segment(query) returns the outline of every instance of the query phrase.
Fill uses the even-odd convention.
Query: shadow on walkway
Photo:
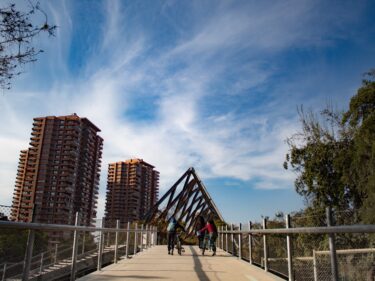
[[[193,254],[194,265],[194,269],[200,281],[209,281],[209,279],[207,275],[205,273],[202,268],[202,265],[199,259],[199,258],[197,251],[193,248],[195,247],[189,246],[190,249]]]

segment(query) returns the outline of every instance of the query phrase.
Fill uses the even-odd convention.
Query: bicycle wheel
[[[177,244],[178,253],[180,256],[182,252],[182,248],[180,240]]]

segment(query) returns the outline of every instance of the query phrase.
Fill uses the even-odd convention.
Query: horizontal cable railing
[[[224,224],[218,228],[219,236],[217,240],[219,247],[230,254],[248,262],[252,265],[258,266],[287,280],[305,280],[309,281],[326,280],[375,280],[375,225],[352,224],[333,226],[333,213],[328,207],[326,213],[321,215],[312,222],[301,217],[291,217],[287,215],[284,220],[271,220],[263,219],[262,223],[249,222],[245,224]],[[348,215],[348,211],[337,212],[335,222],[344,221],[339,216]],[[316,226],[310,226],[315,223],[319,224]],[[347,223],[349,218],[345,218]],[[311,224],[306,226],[302,224]]]
[[[30,223],[6,221],[0,221],[1,238],[14,242],[2,246],[0,258],[0,280],[16,279],[28,280],[44,275],[43,279],[50,280],[61,278],[75,280],[76,276],[96,270],[100,270],[104,266],[111,263],[116,263],[121,258],[127,258],[157,244],[157,227],[150,225],[144,225],[130,222],[121,226],[118,220],[115,227],[104,227],[104,219],[102,219],[100,227],[69,225]],[[19,253],[10,258],[6,253]],[[89,266],[91,268],[83,268]]]

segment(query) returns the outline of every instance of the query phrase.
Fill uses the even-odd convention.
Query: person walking
[[[168,249],[168,254],[174,255],[173,254],[175,244],[176,234],[177,229],[180,228],[183,230],[181,231],[185,231],[184,227],[178,223],[174,217],[172,217],[171,219],[170,217],[169,223],[167,227],[167,231]]]
[[[216,244],[215,246],[216,240],[218,235],[217,228],[213,220],[212,219],[207,222],[206,226],[199,230],[199,232],[202,232],[206,230],[208,231],[208,238],[209,248],[212,249],[213,253],[212,256],[215,256],[216,254]],[[207,239],[204,239],[202,251],[202,255],[204,255],[206,247],[206,243]]]
[[[198,240],[198,245],[200,249],[203,249],[203,243],[206,231],[204,232],[200,232],[201,229],[205,227],[205,222],[203,216],[199,216],[197,221],[196,224],[196,228],[195,226],[196,233]]]

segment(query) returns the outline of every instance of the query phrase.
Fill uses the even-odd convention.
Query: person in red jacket
[[[198,238],[198,244],[200,249],[203,249],[203,243],[205,236],[205,232],[200,232],[200,228],[201,229],[205,227],[205,222],[203,217],[201,216],[199,216],[196,222],[196,224],[195,228],[196,234]]]
[[[216,226],[213,220],[212,219],[207,222],[206,226],[199,230],[200,233],[203,233],[206,229],[208,232],[208,236],[209,248],[212,249],[213,253],[212,256],[215,256],[216,254],[216,247],[215,243],[218,235],[217,236],[217,232],[218,234]],[[207,239],[204,239],[204,241],[202,250],[202,254],[203,256],[206,248],[206,243]]]

